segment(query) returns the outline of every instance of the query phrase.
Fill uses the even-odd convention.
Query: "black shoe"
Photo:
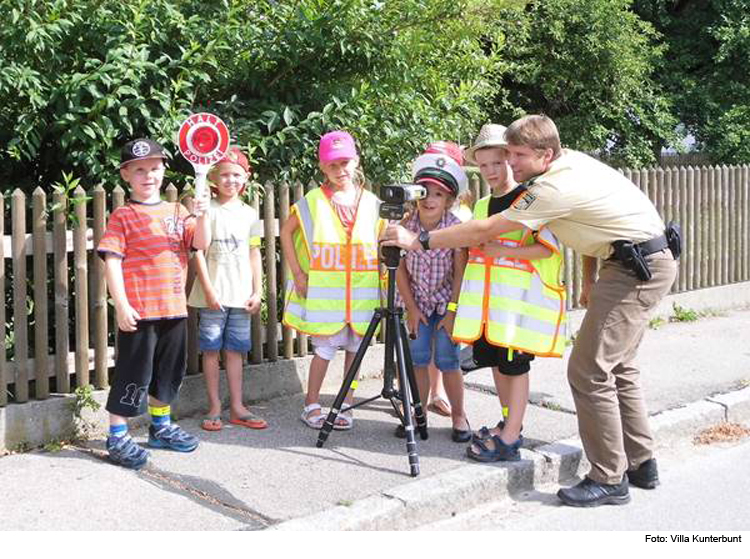
[[[630,499],[628,488],[628,484],[624,476],[623,480],[618,484],[609,485],[596,482],[588,478],[586,478],[575,486],[568,488],[563,488],[558,491],[557,495],[564,504],[575,507],[593,507],[607,504],[620,505],[628,503]]]
[[[397,438],[404,439],[406,438],[406,432],[405,427],[403,424],[399,424],[396,428],[394,432],[394,436]],[[414,422],[413,427],[415,431],[415,436],[418,431],[419,430],[416,424]]]
[[[651,458],[642,463],[639,467],[633,470],[628,470],[626,473],[628,481],[634,486],[644,489],[654,489],[659,483],[657,464],[655,458]]]
[[[468,442],[472,440],[472,431],[467,420],[467,429],[465,430],[458,429],[452,428],[451,438],[453,442],[460,443],[464,443]]]

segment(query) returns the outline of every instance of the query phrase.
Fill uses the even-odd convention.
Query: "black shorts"
[[[186,372],[187,318],[139,321],[135,332],[125,332],[117,330],[118,342],[114,377],[106,406],[108,412],[124,417],[133,417],[146,413],[148,405],[147,394],[166,404],[174,401]]]
[[[534,355],[517,350],[513,350],[511,359],[509,359],[509,348],[492,345],[483,335],[473,343],[473,358],[477,365],[481,367],[497,367],[500,373],[510,376],[516,376],[528,373],[530,370],[530,362],[534,359]]]

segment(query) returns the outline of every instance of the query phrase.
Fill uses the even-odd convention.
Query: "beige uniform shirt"
[[[634,184],[617,171],[582,153],[571,150],[563,150],[561,155],[551,165],[547,172],[534,179],[527,192],[516,200],[511,207],[501,213],[505,218],[520,223],[533,230],[537,230],[544,225],[563,243],[580,254],[601,258],[608,258],[612,251],[611,243],[617,240],[629,240],[635,242],[642,242],[663,235],[665,227],[653,204]]]

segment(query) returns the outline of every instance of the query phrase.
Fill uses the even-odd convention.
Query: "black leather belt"
[[[665,234],[658,237],[641,243],[639,243],[636,245],[639,249],[642,255],[645,256],[661,251],[668,248],[668,242]]]

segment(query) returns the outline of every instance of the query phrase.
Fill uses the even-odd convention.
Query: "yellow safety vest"
[[[551,257],[533,261],[511,258],[490,258],[477,248],[470,249],[468,262],[464,273],[453,334],[455,340],[470,343],[478,339],[483,333],[491,344],[542,356],[562,357],[565,347],[565,306],[566,294],[562,279],[562,258],[558,241],[546,228],[542,228],[535,239],[530,230],[526,229],[509,232],[499,236],[497,240],[509,246],[526,246],[538,241],[554,251]],[[488,217],[489,196],[478,201],[474,210],[474,218],[481,219]]]
[[[334,335],[349,324],[357,334],[364,335],[375,310],[380,306],[380,285],[378,255],[378,235],[383,222],[378,216],[379,202],[376,196],[368,191],[362,191],[351,236],[346,231],[326,195],[319,187],[310,192],[293,206],[301,225],[294,234],[295,249],[302,269],[308,276],[306,299],[302,297],[290,285],[283,320],[285,325],[309,335]]]

